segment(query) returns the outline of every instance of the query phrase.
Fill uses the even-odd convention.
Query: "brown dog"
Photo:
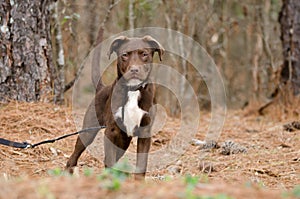
[[[106,167],[111,167],[123,156],[129,145],[133,136],[138,136],[137,151],[136,174],[137,178],[145,176],[147,165],[148,157],[151,141],[151,135],[150,131],[153,117],[149,115],[149,111],[154,102],[155,89],[154,84],[150,83],[149,79],[149,75],[151,71],[154,53],[157,51],[160,59],[164,52],[163,48],[156,40],[149,36],[141,38],[129,38],[124,36],[120,36],[113,41],[108,54],[110,56],[114,51],[117,55],[117,79],[109,86],[104,86],[101,81],[98,84],[95,99],[91,104],[87,111],[84,119],[83,128],[92,127],[96,125],[106,125],[104,140],[105,157],[104,161]],[[97,131],[91,133],[87,133],[77,138],[77,140],[74,151],[67,163],[66,169],[72,172],[72,168],[77,165],[78,158],[88,145],[92,143],[96,135]],[[96,115],[96,119],[92,115]]]

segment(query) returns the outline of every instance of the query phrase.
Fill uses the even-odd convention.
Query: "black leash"
[[[99,127],[94,127],[83,129],[79,131],[72,133],[68,134],[52,139],[46,140],[33,144],[31,144],[27,142],[21,142],[23,143],[8,140],[6,139],[0,138],[0,144],[3,145],[9,146],[11,147],[24,149],[29,148],[35,148],[35,147],[40,145],[49,143],[53,143],[57,141],[71,136],[88,132],[93,132],[91,131],[99,130],[107,127],[105,126],[97,126]]]

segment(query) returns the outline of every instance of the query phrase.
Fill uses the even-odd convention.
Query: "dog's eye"
[[[124,61],[128,60],[129,56],[129,54],[127,53],[122,53],[121,57],[123,61]]]
[[[122,53],[122,57],[128,57],[128,53]]]
[[[143,54],[143,57],[147,57],[149,54],[147,52],[143,52],[142,56]]]

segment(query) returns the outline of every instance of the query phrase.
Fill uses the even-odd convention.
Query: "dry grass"
[[[288,112],[283,113],[280,107],[273,107],[274,111],[271,115],[260,116],[256,114],[246,114],[246,111],[229,111],[223,131],[218,143],[231,140],[247,147],[247,153],[236,154],[228,156],[220,154],[219,149],[201,150],[199,146],[190,145],[185,153],[174,162],[159,170],[152,170],[147,174],[149,181],[145,186],[131,180],[122,185],[121,191],[112,192],[99,188],[100,182],[91,177],[70,178],[66,177],[56,178],[48,174],[48,170],[56,168],[63,168],[73,149],[76,137],[69,138],[56,143],[40,146],[34,149],[16,149],[0,145],[0,173],[2,177],[0,182],[3,189],[0,198],[4,196],[12,198],[17,198],[21,195],[25,198],[32,198],[41,197],[37,190],[41,186],[47,186],[53,195],[59,198],[73,198],[77,196],[83,198],[128,196],[130,198],[138,198],[143,195],[149,198],[158,198],[164,196],[168,198],[179,197],[178,193],[186,189],[179,177],[190,173],[194,176],[200,176],[205,184],[201,185],[194,191],[198,194],[225,193],[240,198],[263,198],[279,198],[283,191],[292,189],[295,185],[300,184],[300,131],[288,132],[283,130],[282,125],[295,120],[300,121],[300,117],[295,107],[286,107]],[[45,139],[53,138],[64,134],[76,131],[72,118],[71,109],[47,103],[28,103],[13,102],[0,105],[0,137],[16,141],[27,141],[31,143],[35,143]],[[156,150],[165,145],[171,140],[178,126],[178,120],[173,119],[168,121],[162,132],[154,137],[152,150]],[[80,177],[85,166],[93,168],[96,173],[100,173],[103,169],[103,164],[88,153],[84,153],[79,162],[79,173]],[[200,140],[204,139],[209,121],[209,114],[203,113],[201,119],[201,125],[195,138]],[[174,181],[157,183],[156,179],[160,177],[170,176]],[[202,169],[204,164],[210,166],[208,170]],[[23,179],[18,181],[19,177]]]
[[[29,103],[13,102],[6,105],[2,104],[1,106],[0,123],[0,136],[3,138],[19,142],[26,141],[30,143],[35,143],[47,139],[51,139],[61,135],[76,131],[76,129],[72,119],[71,110],[62,106],[58,106],[48,103]],[[19,176],[28,176],[33,177],[48,176],[47,171],[54,168],[59,167],[63,168],[68,156],[71,154],[76,137],[72,137],[52,144],[42,145],[33,149],[17,149],[4,146],[0,146],[1,148],[0,154],[1,160],[1,174],[7,178]],[[92,157],[90,161],[95,161]]]

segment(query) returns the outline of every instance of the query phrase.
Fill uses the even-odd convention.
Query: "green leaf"
[[[90,175],[91,177],[93,173],[93,169],[91,168],[85,167],[83,170],[84,176],[89,177]]]
[[[56,169],[48,170],[48,174],[52,176],[61,176],[62,174],[63,173],[61,168],[54,168]]]

